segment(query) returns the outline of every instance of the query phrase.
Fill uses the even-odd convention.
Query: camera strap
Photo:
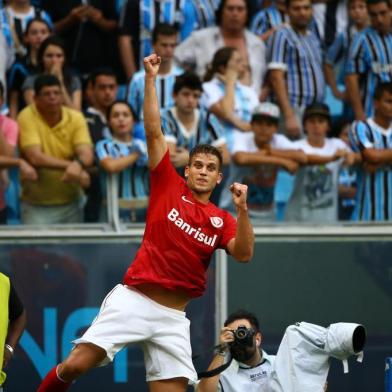
[[[229,367],[232,361],[232,358],[230,354],[230,358],[227,362],[220,366],[216,368],[209,371],[199,372],[197,373],[198,379],[205,378],[213,377],[219,374],[225,370]]]

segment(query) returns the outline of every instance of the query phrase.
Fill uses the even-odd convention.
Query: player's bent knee
[[[106,356],[106,351],[99,347],[92,344],[83,344],[85,343],[77,345],[74,350],[70,354],[68,358],[60,365],[59,370],[59,376],[65,381],[72,381],[92,368],[97,366]]]

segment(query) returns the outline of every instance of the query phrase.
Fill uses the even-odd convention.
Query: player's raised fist
[[[154,53],[144,58],[144,66],[146,74],[152,76],[156,76],[158,73],[161,62],[161,58],[162,57],[158,56]]]
[[[233,201],[236,207],[246,207],[246,203],[248,187],[246,185],[234,182],[230,187],[230,190],[232,194]]]

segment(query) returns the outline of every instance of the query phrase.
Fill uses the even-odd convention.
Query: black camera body
[[[234,341],[230,343],[231,348],[232,347],[252,347],[253,345],[253,338],[255,334],[255,331],[251,328],[247,328],[246,326],[240,325],[237,329],[233,331],[234,339]]]

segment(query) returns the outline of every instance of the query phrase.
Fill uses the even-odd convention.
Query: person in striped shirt
[[[198,76],[193,73],[187,73],[178,76],[174,85],[173,94],[175,106],[171,108],[163,110],[161,114],[162,129],[163,129],[170,153],[170,158],[173,165],[177,168],[183,168],[188,164],[189,158],[189,152],[198,144],[210,144],[220,149],[223,157],[223,164],[229,163],[229,155],[223,133],[223,129],[219,121],[213,114],[208,112],[204,109],[198,109],[199,102],[202,91],[202,85]]]
[[[131,78],[136,71],[143,68],[143,58],[153,52],[153,31],[158,24],[166,23],[176,26],[179,33],[178,37],[179,41],[183,41],[190,35],[192,31],[198,27],[200,15],[205,8],[203,6],[196,9],[195,3],[191,0],[128,0],[123,7],[120,17],[119,26],[119,41],[120,55],[125,73],[128,78]],[[198,0],[199,3],[213,3],[218,0]]]
[[[174,64],[173,60],[174,56],[174,50],[177,44],[177,31],[174,26],[164,23],[156,26],[153,33],[153,45],[154,53],[161,57],[162,61],[156,80],[156,86],[159,104],[161,109],[169,108],[174,106],[173,91],[173,87],[177,76],[183,73],[182,69]],[[135,114],[138,122],[137,127],[137,133],[142,139],[144,138],[143,119],[143,115],[142,111],[144,99],[145,69],[135,73],[129,85],[127,99]]]
[[[387,82],[392,81],[392,36],[391,32],[392,18],[391,7],[388,0],[367,0],[368,11],[370,18],[371,26],[365,29],[355,37],[350,47],[346,69],[346,83],[348,94],[355,116],[355,120],[364,120],[373,114],[374,107],[373,102],[374,92],[376,87],[379,82]]]
[[[195,9],[196,9],[198,25],[198,29],[210,27],[215,26],[216,22],[216,11],[218,8],[221,0],[194,0]]]
[[[14,51],[18,58],[20,58],[27,54],[27,49],[24,40],[24,35],[28,22],[32,19],[38,17],[45,21],[52,30],[53,28],[52,19],[48,13],[37,7],[32,6],[30,0],[11,0],[9,4],[0,11],[0,21],[1,31],[5,38],[9,47]]]
[[[347,100],[347,94],[339,89],[338,86],[344,86],[344,69],[347,58],[349,47],[357,33],[366,28],[368,24],[368,14],[365,0],[348,0],[347,7],[348,7],[349,23],[346,29],[338,35],[331,46],[327,50],[324,67],[326,80],[335,98],[342,100]],[[348,108],[346,108],[345,113],[348,113]]]
[[[119,199],[128,201],[133,203],[134,208],[130,210],[120,209],[120,217],[125,221],[137,221],[141,222],[145,221],[149,189],[148,180],[147,155],[147,149],[145,143],[138,139],[134,139],[132,134],[134,123],[134,116],[131,108],[126,101],[116,101],[108,108],[108,123],[112,136],[97,143],[96,150],[96,154],[99,160],[100,166],[103,170],[102,182],[103,192],[106,195],[106,179],[107,173],[117,176],[118,186],[118,195]]]
[[[365,121],[357,121],[353,123],[349,133],[351,144],[354,150],[361,153],[364,163],[362,167],[358,172],[357,183],[357,193],[356,206],[352,218],[353,220],[362,221],[389,221],[392,217],[392,170],[391,170],[392,158],[392,82],[378,84],[374,94],[374,116],[369,118]]]
[[[275,30],[279,26],[288,21],[288,16],[286,12],[285,0],[276,0],[271,6],[261,10],[253,17],[250,27],[250,31],[258,35],[265,41],[269,38],[269,37]]]
[[[318,101],[323,101],[325,88],[324,76],[322,66],[322,52],[321,43],[309,27],[312,19],[312,5],[310,0],[286,0],[287,10],[290,21],[289,25],[283,25],[273,34],[270,46],[269,61],[270,81],[276,99],[283,113],[287,135],[292,138],[298,138],[301,134],[301,126],[299,121],[306,106]]]

